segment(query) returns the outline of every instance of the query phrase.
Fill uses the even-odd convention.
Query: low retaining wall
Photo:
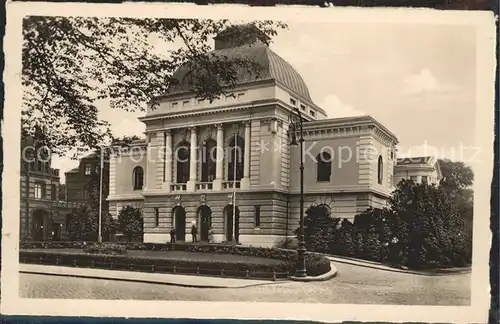
[[[179,243],[175,244],[133,243],[126,243],[118,244],[129,250],[172,251],[179,251],[205,253],[218,253],[275,259],[282,262],[278,265],[251,264],[243,262],[220,262],[216,260],[208,262],[169,259],[163,256],[156,258],[148,257],[107,255],[82,253],[65,253],[57,249],[74,248],[82,248],[87,245],[82,242],[28,242],[21,244],[20,262],[29,263],[86,267],[93,267],[107,269],[134,270],[139,271],[195,274],[231,276],[241,278],[270,279],[287,279],[294,272],[297,256],[296,251],[290,250],[214,244],[193,244]],[[328,272],[331,268],[329,260],[322,255],[314,253],[306,253],[306,264],[309,276],[318,276]],[[43,249],[45,250],[26,251],[26,248]]]
[[[290,278],[290,274],[287,270],[288,264],[284,261],[280,264],[276,265],[256,264],[247,263],[239,261],[209,261],[205,262],[201,261],[181,260],[165,257],[149,257],[118,255],[111,255],[80,253],[44,250],[42,251],[26,251],[20,250],[20,263],[63,266],[114,270],[137,271],[142,272],[184,274],[239,278],[274,280],[281,280]]]

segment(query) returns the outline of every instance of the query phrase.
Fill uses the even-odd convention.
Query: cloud
[[[144,136],[145,124],[139,121],[136,116],[129,116],[122,118],[118,123],[110,123],[112,124],[111,128],[114,135],[118,137],[136,135],[140,137]]]
[[[422,69],[418,74],[410,76],[404,80],[403,94],[411,94],[434,93],[438,93],[449,92],[457,89],[457,87],[453,85],[449,84],[443,84],[427,69]]]
[[[323,99],[319,105],[319,107],[323,108],[326,112],[329,117],[336,118],[368,115],[364,112],[356,109],[350,106],[345,104],[335,95],[328,95]]]

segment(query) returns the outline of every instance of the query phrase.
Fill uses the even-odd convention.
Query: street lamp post
[[[104,160],[104,151],[103,147],[101,147],[100,154],[100,172],[99,199],[99,206],[98,227],[99,225],[98,232],[98,243],[102,243],[102,206],[103,186],[103,180]]]
[[[306,277],[307,273],[305,259],[306,248],[304,234],[304,155],[303,120],[299,108],[293,108],[294,113],[291,116],[291,121],[290,125],[291,131],[291,139],[290,146],[297,146],[297,132],[299,136],[300,162],[299,168],[300,172],[300,215],[298,237],[298,250],[297,248],[298,257],[296,269],[296,277]]]

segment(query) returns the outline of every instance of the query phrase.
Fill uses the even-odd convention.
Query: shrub
[[[99,244],[93,243],[95,244],[90,244],[84,247],[82,250],[87,253],[100,254],[118,255],[122,255],[127,254],[127,250],[124,246],[116,244]]]
[[[99,214],[88,205],[84,205],[74,211],[70,218],[71,219],[68,225],[68,229],[65,233],[65,236],[72,241],[97,241],[99,229]],[[102,215],[102,233],[103,237],[108,237],[110,233],[112,233],[114,229],[114,223],[111,216],[105,212]]]
[[[318,254],[308,253],[310,254],[306,254],[306,263],[307,275],[310,276],[318,276],[326,273],[330,271],[331,269],[330,261],[322,255]]]
[[[133,238],[138,236],[142,236],[143,232],[143,218],[141,210],[137,208],[130,206],[125,206],[120,212],[118,216],[118,228],[127,238],[129,242],[133,240]]]

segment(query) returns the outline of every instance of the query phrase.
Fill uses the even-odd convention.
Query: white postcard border
[[[4,39],[6,60],[4,76],[6,98],[3,125],[4,146],[2,255],[3,263],[1,278],[1,313],[7,315],[34,315],[127,317],[272,319],[326,321],[330,322],[350,320],[361,321],[386,321],[393,322],[408,321],[431,322],[482,322],[486,320],[489,306],[489,270],[488,263],[491,235],[489,228],[490,204],[490,188],[493,166],[493,120],[495,49],[494,16],[489,12],[459,12],[424,9],[393,9],[343,8],[325,9],[306,7],[291,7],[261,8],[236,5],[198,6],[190,4],[123,4],[17,3],[7,2],[7,33]],[[484,148],[481,153],[481,163],[473,166],[475,176],[474,235],[471,306],[416,306],[266,303],[216,302],[186,302],[121,300],[117,301],[36,299],[19,298],[18,256],[19,246],[19,195],[20,110],[22,93],[20,82],[21,65],[22,17],[27,15],[56,15],[115,16],[188,18],[228,18],[236,20],[255,19],[313,21],[335,21],[431,24],[452,24],[475,25],[477,32],[477,97],[476,142]]]

